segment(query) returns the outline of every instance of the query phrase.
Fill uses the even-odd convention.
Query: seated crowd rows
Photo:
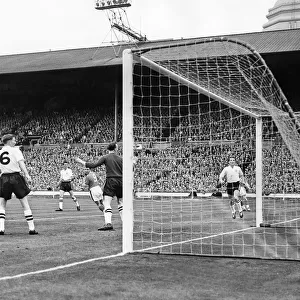
[[[149,118],[135,118],[136,128],[134,134],[137,142],[147,140],[158,141],[163,135],[173,141],[184,141],[161,150],[146,146],[136,152],[137,162],[135,166],[134,186],[136,191],[155,191],[172,192],[195,191],[205,193],[214,192],[220,171],[228,164],[228,155],[234,155],[241,166],[251,187],[250,193],[255,191],[255,146],[252,141],[255,128],[249,118],[242,118],[238,116],[231,116],[230,123],[226,122],[226,116],[229,112],[223,112],[223,119],[218,121],[215,117],[203,114],[199,125],[199,118],[194,113],[189,117],[184,117],[169,121],[165,118],[154,118],[154,121]],[[78,191],[84,190],[84,184],[85,170],[74,163],[73,158],[79,156],[85,160],[96,160],[102,155],[106,153],[104,146],[90,144],[97,143],[107,143],[114,140],[115,130],[115,124],[113,110],[103,111],[99,109],[80,111],[75,110],[49,113],[36,113],[20,114],[3,116],[0,121],[1,133],[9,131],[16,132],[20,141],[31,135],[41,136],[37,144],[44,145],[61,145],[57,147],[32,147],[23,152],[33,180],[32,185],[32,190],[56,190],[59,179],[59,173],[65,160],[70,161],[70,166],[75,174],[74,189]],[[296,163],[291,159],[288,149],[275,144],[264,148],[263,182],[265,193],[300,193],[300,173]],[[121,115],[118,114],[118,134],[117,139],[121,140],[122,124]],[[264,137],[271,137],[272,133],[269,126],[264,125]],[[232,143],[210,144],[211,140],[235,141]],[[105,181],[105,168],[99,168],[98,172],[101,178]],[[198,139],[202,143],[196,144],[189,144],[185,141],[194,141]],[[81,146],[75,146],[71,144],[81,144]]]
[[[105,109],[98,107],[92,109],[82,110],[71,109],[63,111],[51,112],[31,111],[27,113],[23,113],[2,115],[0,119],[0,133],[11,132],[17,133],[20,142],[31,136],[35,136],[39,137],[36,143],[44,145],[56,144],[89,143],[105,143],[114,139],[115,129],[114,112],[112,108]],[[255,120],[228,109],[210,113],[194,108],[189,110],[189,115],[176,115],[173,111],[171,117],[166,114],[166,110],[161,111],[156,106],[150,110],[147,115],[134,113],[134,134],[136,142],[150,139],[154,141],[170,138],[179,141],[185,140],[196,141],[200,140],[204,141],[209,139],[216,140],[236,140],[253,139],[255,132]],[[118,112],[117,119],[118,133],[117,140],[122,140],[122,121],[121,114]],[[264,125],[264,134],[267,139],[273,130],[269,130],[271,125],[265,122]]]
[[[224,145],[208,146],[202,145],[197,147],[189,146],[176,146],[162,150],[152,149],[143,149],[136,151],[136,163],[134,167],[134,186],[136,191],[151,192],[183,192],[196,191],[200,193],[214,193],[219,174],[224,166],[228,165],[228,155],[236,156],[238,162],[244,162],[240,164],[250,187],[250,192],[255,192],[255,161],[253,153],[247,152],[246,147],[238,149],[230,145]],[[78,166],[73,159],[78,156],[85,160],[90,161],[96,160],[106,153],[105,147],[95,147],[90,145],[79,147],[33,148],[24,152],[28,167],[33,179],[32,190],[56,190],[59,179],[59,173],[65,160],[69,162],[71,168],[75,174],[74,189],[78,191],[85,191],[84,180],[86,169]],[[300,171],[296,164],[290,157],[288,151],[278,147],[263,150],[264,159],[263,170],[263,188],[265,194],[274,193],[300,193]],[[95,171],[105,180],[105,170],[103,166]]]

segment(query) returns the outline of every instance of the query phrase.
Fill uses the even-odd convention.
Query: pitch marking
[[[0,280],[1,281],[3,281],[11,279],[15,279],[24,277],[32,275],[42,274],[44,273],[51,272],[80,265],[96,261],[101,260],[114,258],[118,257],[123,256],[126,254],[124,253],[118,253],[118,254],[102,257],[95,258],[77,262],[72,263],[55,267],[47,269],[41,270],[25,273],[17,274],[19,275],[1,277]]]
[[[35,221],[51,221],[55,220],[70,219],[83,219],[95,217],[101,217],[100,213],[99,215],[91,215],[77,216],[73,216],[57,217],[39,218],[34,218]],[[8,222],[24,222],[24,218],[20,219],[6,220]]]
[[[233,234],[235,233],[239,233],[244,231],[253,230],[261,227],[249,227],[251,228],[246,228],[238,230],[216,234],[204,237],[191,239],[179,242],[169,243],[170,244],[161,245],[153,247],[145,248],[147,249],[136,250],[133,252],[143,252],[155,249],[163,248],[172,246],[177,245],[183,244],[196,241],[204,240],[220,236]]]

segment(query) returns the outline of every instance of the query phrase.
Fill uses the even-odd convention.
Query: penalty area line
[[[101,260],[109,259],[123,256],[127,253],[125,253],[122,252],[117,254],[102,257],[94,258],[82,261],[72,263],[55,267],[41,270],[34,271],[26,273],[22,273],[17,275],[10,276],[0,277],[0,281],[3,281],[11,279],[15,279],[24,277],[28,276],[41,274],[51,272],[68,268],[84,264]]]

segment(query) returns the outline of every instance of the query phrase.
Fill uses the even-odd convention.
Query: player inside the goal
[[[223,169],[219,177],[219,183],[222,184],[224,183],[226,178],[227,188],[227,193],[230,201],[230,205],[232,213],[232,218],[235,219],[236,217],[236,211],[235,206],[237,206],[240,218],[243,218],[243,211],[239,195],[240,182],[243,178],[243,173],[240,167],[236,165],[236,162],[234,157],[230,157],[229,160],[229,165]]]

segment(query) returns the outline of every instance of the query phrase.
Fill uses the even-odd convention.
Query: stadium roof
[[[133,46],[129,44],[125,44],[120,46],[111,46],[54,51],[32,53],[11,55],[0,56],[0,74],[4,74],[30,72],[83,68],[120,65],[122,61],[122,51],[126,48]],[[224,37],[235,39],[245,42],[252,46],[261,54],[273,53],[292,52],[300,50],[300,29],[291,29],[287,30],[267,31],[249,33],[228,35],[224,35]],[[210,37],[200,37],[198,38],[188,39],[139,42],[139,46],[167,45],[180,42],[187,42]]]

